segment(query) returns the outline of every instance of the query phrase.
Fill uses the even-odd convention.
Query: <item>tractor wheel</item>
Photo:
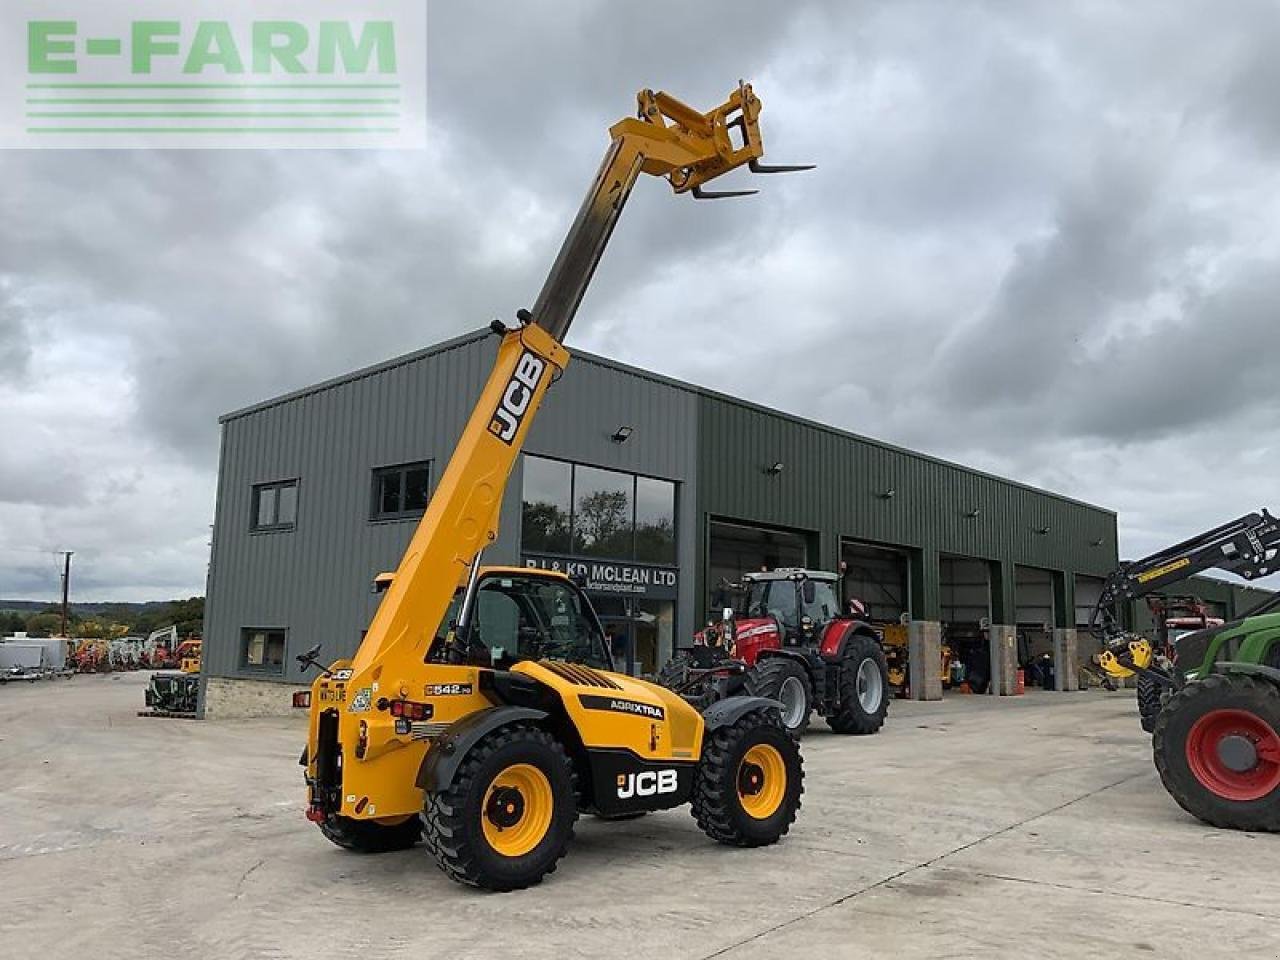
[[[1140,723],[1143,730],[1148,733],[1153,733],[1160,712],[1162,708],[1162,697],[1163,689],[1160,684],[1144,675],[1139,674],[1137,680],[1137,701]]]
[[[1167,790],[1183,809],[1211,825],[1223,828],[1259,831],[1280,831],[1280,689],[1273,682],[1241,674],[1214,674],[1190,683],[1166,702],[1156,721],[1153,740],[1155,765]]]
[[[800,663],[785,657],[775,656],[758,661],[746,676],[746,690],[749,695],[763,697],[781,703],[780,713],[783,724],[793,736],[799,737],[808,726],[812,707],[812,686],[808,673]]]
[[[407,849],[417,844],[422,834],[422,824],[419,815],[412,815],[397,819],[392,818],[387,821],[363,820],[337,815],[331,815],[318,824],[321,832],[329,841],[342,848],[361,853],[381,853]]]
[[[788,831],[797,814],[803,789],[803,765],[797,741],[787,730],[775,710],[756,710],[709,734],[696,772],[690,809],[700,828],[711,838],[723,844],[750,847],[774,844]]]
[[[530,725],[517,725],[492,732],[469,751],[446,790],[427,794],[424,817],[426,842],[441,869],[454,880],[496,891],[517,890],[539,883],[565,854],[577,816],[572,766],[562,746],[550,733]]]
[[[838,665],[837,690],[838,700],[835,711],[827,716],[827,722],[833,731],[844,734],[874,734],[883,727],[889,706],[888,673],[884,651],[874,638],[863,635],[855,635],[849,639],[842,659]]]

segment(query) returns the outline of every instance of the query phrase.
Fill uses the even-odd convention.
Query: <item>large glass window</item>
[[[570,520],[572,501],[572,468],[570,464],[541,458],[525,456],[523,471],[522,520],[522,547],[526,550],[556,553],[568,553],[570,549]]]
[[[522,549],[527,551],[674,565],[676,561],[675,515],[675,483],[586,465],[577,465],[525,455],[522,502]]]
[[[674,564],[676,560],[675,522],[675,489],[672,483],[645,477],[638,477],[636,483],[636,528],[635,559],[649,562]]]
[[[572,521],[572,552],[577,555],[605,558],[629,558],[633,557],[634,491],[635,476],[592,467],[576,466],[574,480],[575,497]]]

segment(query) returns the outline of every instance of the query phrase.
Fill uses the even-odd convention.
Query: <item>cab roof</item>
[[[835,582],[838,578],[836,574],[825,571],[818,571],[795,567],[785,567],[767,571],[761,571],[744,574],[743,579],[749,582],[755,582],[779,580],[808,580]]]

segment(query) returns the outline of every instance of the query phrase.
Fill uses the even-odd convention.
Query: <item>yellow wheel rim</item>
[[[745,812],[754,819],[766,819],[776,813],[782,803],[786,793],[787,777],[785,762],[780,752],[773,746],[766,744],[757,744],[749,749],[739,765],[737,780],[738,798]]]
[[[494,778],[486,792],[480,815],[485,840],[494,851],[505,857],[519,857],[532,851],[547,834],[552,820],[554,800],[550,783],[544,772],[529,764],[515,764],[504,769]]]

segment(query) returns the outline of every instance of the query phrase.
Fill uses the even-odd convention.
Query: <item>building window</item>
[[[675,484],[646,477],[638,477],[636,483],[636,495],[635,559],[646,562],[672,564],[676,563],[675,518]]]
[[[524,458],[521,537],[522,548],[526,550],[553,553],[568,553],[570,549],[570,521],[572,498],[572,466],[567,463],[528,456]]]
[[[255,531],[286,531],[295,529],[297,512],[298,480],[290,480],[254,486],[253,493],[251,529]]]
[[[632,558],[634,529],[634,476],[592,467],[574,466],[574,506],[571,520],[572,538],[572,552],[577,555],[601,558]]]
[[[675,484],[669,481],[526,455],[523,462],[522,527],[521,550],[672,565],[676,564],[675,518]]]
[[[286,639],[286,631],[281,629],[259,628],[243,628],[242,633],[242,647],[241,666],[245,669],[267,673],[283,674]]]
[[[424,461],[376,469],[373,473],[371,520],[389,520],[419,517],[424,513],[430,496],[430,461]]]

